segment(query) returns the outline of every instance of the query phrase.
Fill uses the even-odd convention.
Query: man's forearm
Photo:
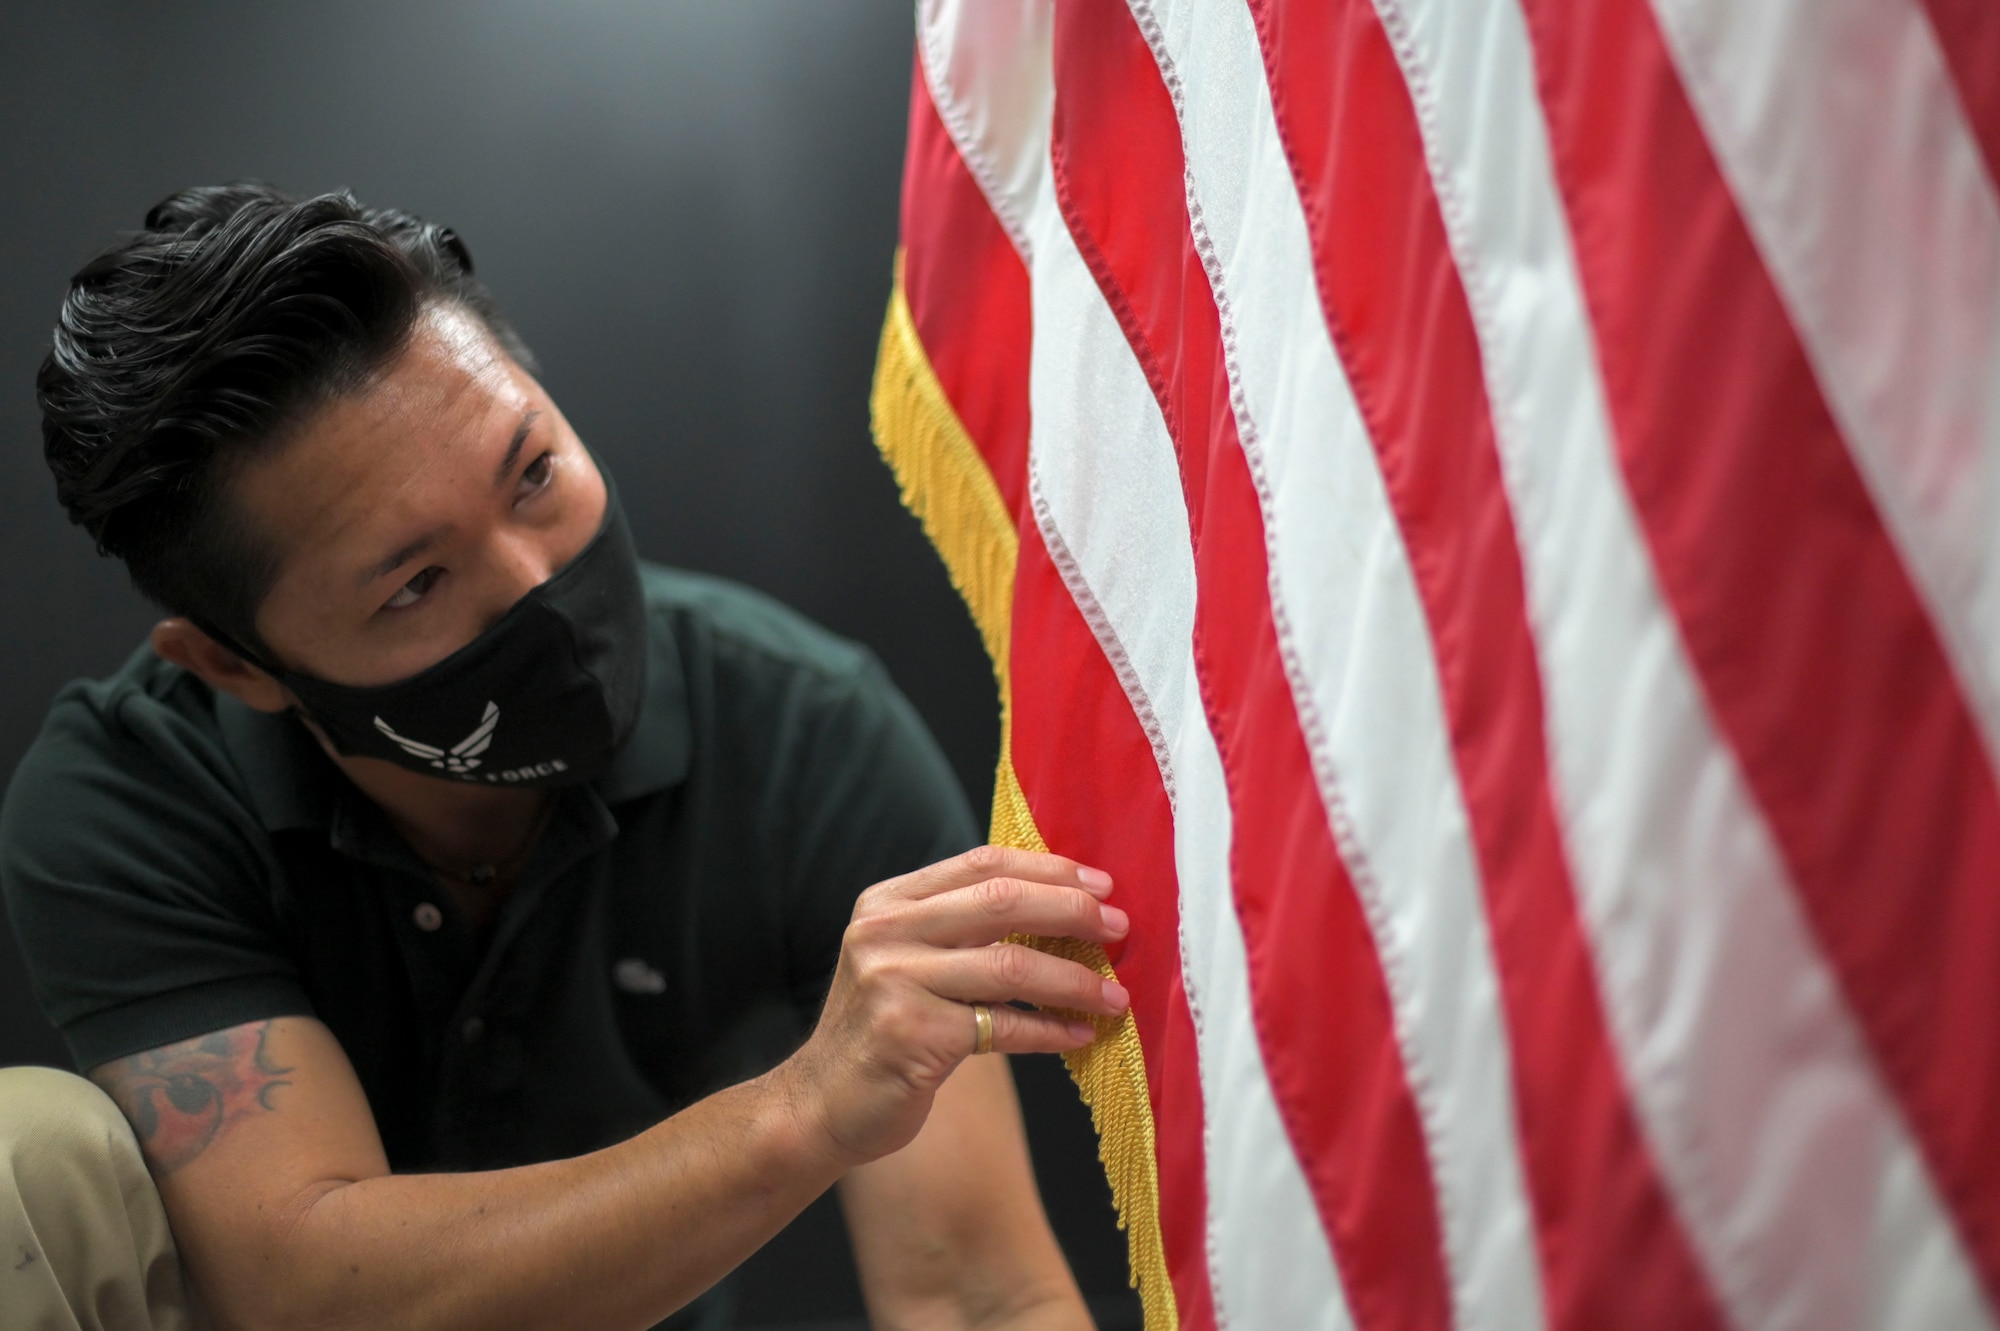
[[[1110,880],[1059,858],[987,848],[869,888],[858,904],[817,1026],[803,1047],[771,1074],[714,1096],[628,1142],[576,1159],[490,1173],[393,1177],[361,1085],[333,1033],[311,1017],[266,1018],[112,1061],[91,1073],[119,1101],[148,1155],[188,1270],[223,1326],[647,1327],[721,1277],[848,1170],[899,1152],[919,1134],[939,1089],[975,1047],[975,1010],[987,1006],[996,1051],[1061,1053],[1092,1038],[1090,1023],[1048,1010],[1112,1015],[1125,1009],[1124,992],[1082,965],[1000,941],[1021,931],[1107,941],[1124,933],[1124,916],[1101,902]]]
[[[215,1299],[222,1308],[253,1306],[256,1325],[463,1328],[540,1327],[645,1328],[696,1296],[755,1250],[838,1178],[843,1166],[818,1146],[790,1105],[781,1078],[767,1077],[719,1093],[625,1143],[574,1159],[483,1173],[388,1176],[320,1186],[302,1197],[252,1271],[223,1260],[207,1268],[256,1281],[259,1297]]]
[[[1003,1056],[969,1059],[941,1086],[921,1133],[901,1151],[848,1172],[839,1188],[859,1264],[871,1324],[889,1331],[1008,1327],[1009,1331],[1088,1331],[1091,1320],[1040,1203],[1009,1063]]]

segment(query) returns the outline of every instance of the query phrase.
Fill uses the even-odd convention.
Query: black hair
[[[405,348],[421,311],[432,302],[455,303],[479,317],[505,350],[532,373],[535,361],[473,275],[472,258],[455,232],[398,210],[366,208],[344,191],[300,200],[258,181],[180,190],[148,211],[144,226],[85,265],[72,279],[36,383],[46,456],[61,504],[107,554],[122,559],[136,588],[157,604],[262,654],[254,619],[277,571],[277,550],[251,517],[229,501],[228,482],[241,461],[277,443],[315,409],[363,384]]]

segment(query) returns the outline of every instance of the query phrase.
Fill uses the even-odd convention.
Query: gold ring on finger
[[[982,1055],[991,1052],[993,1046],[994,1026],[993,1015],[990,1007],[982,1003],[971,1004],[975,1027],[974,1055]]]

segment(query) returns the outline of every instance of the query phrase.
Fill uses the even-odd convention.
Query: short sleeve
[[[270,891],[276,869],[267,836],[243,797],[217,737],[144,690],[85,683],[64,691],[9,786],[0,817],[0,883],[41,1007],[65,1037],[80,1069],[249,1020],[313,1011],[281,940]]]

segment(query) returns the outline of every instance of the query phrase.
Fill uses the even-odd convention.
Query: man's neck
[[[498,864],[517,858],[540,821],[540,813],[552,795],[537,789],[480,786],[420,775],[385,761],[362,757],[338,756],[334,759],[361,791],[377,804],[419,857],[450,874],[475,866]]]
[[[341,754],[318,725],[298,710],[292,714],[302,723],[328,757],[386,816],[420,858],[450,874],[475,865],[494,865],[515,857],[540,828],[542,812],[552,797],[547,791],[529,788],[485,786],[422,775],[385,760]]]

